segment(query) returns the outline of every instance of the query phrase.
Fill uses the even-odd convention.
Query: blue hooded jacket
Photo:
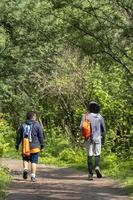
[[[32,141],[30,143],[30,148],[38,148],[40,145],[42,150],[44,147],[44,134],[43,130],[41,126],[37,121],[31,120],[27,120],[26,122],[21,125],[18,131],[16,142],[16,147],[20,147],[19,146],[23,138],[24,128],[24,124],[31,125],[32,125],[31,135]]]

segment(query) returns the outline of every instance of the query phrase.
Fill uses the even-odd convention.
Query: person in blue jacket
[[[31,163],[31,181],[33,181],[33,183],[36,179],[36,172],[38,160],[39,154],[39,152],[44,150],[44,134],[43,129],[39,122],[37,120],[36,122],[37,116],[36,112],[32,111],[29,111],[26,116],[26,120],[20,127],[18,131],[16,142],[16,144],[15,146],[17,151],[19,148],[19,146],[22,142],[25,137],[28,137],[29,141],[29,147],[30,145],[29,152],[30,150],[30,155],[24,155],[22,152],[23,164],[23,178],[26,179],[28,178],[28,166],[29,160]]]

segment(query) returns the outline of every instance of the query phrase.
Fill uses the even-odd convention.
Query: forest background
[[[0,101],[0,156],[19,157],[14,149],[16,133],[19,126],[25,119],[25,115],[28,110],[36,110],[45,129],[46,139],[46,147],[45,151],[41,156],[41,162],[52,164],[70,166],[86,170],[86,156],[83,146],[83,139],[80,133],[79,126],[82,114],[86,111],[86,100],[96,100],[101,105],[101,113],[105,119],[107,130],[106,142],[103,148],[102,160],[101,165],[105,174],[121,180],[125,183],[130,193],[133,191],[133,154],[132,105],[133,101],[132,94],[133,89],[132,52],[133,9],[133,5],[131,0],[50,0],[38,0],[34,1],[28,0],[1,0],[0,3]],[[0,191],[9,181],[6,169],[0,168]]]

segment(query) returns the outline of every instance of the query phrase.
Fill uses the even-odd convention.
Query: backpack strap
[[[84,117],[86,118],[84,118],[86,122],[88,120],[89,122],[88,117],[88,112],[85,112]]]

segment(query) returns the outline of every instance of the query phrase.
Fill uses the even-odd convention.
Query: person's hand
[[[43,152],[44,150],[44,146],[42,144],[41,147],[40,151]]]
[[[17,145],[15,145],[16,152],[17,151],[19,150],[19,146]]]
[[[44,148],[43,148],[39,151],[43,152],[44,150]]]
[[[102,143],[102,147],[105,143],[105,137],[102,137],[101,141]]]

